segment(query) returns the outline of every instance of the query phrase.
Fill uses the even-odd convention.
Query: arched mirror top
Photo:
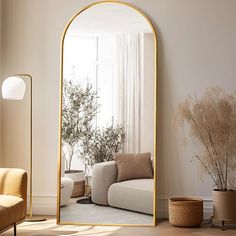
[[[129,33],[133,32],[148,33],[153,33],[157,44],[157,33],[153,25],[150,20],[142,11],[135,7],[127,3],[116,1],[103,1],[90,4],[85,8],[73,16],[68,23],[63,33],[62,38],[62,46],[67,35],[72,36],[78,36],[87,35],[95,36],[100,34],[109,33]],[[118,14],[114,14],[115,11]]]

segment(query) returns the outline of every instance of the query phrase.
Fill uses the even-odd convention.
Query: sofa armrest
[[[27,174],[24,170],[20,169],[10,168],[0,168],[0,194],[7,195],[9,195],[19,197],[23,199],[25,204],[25,210],[26,212],[27,196]]]
[[[117,174],[118,176],[117,170],[117,166],[115,162],[116,161],[108,161],[110,162],[106,162],[95,164],[93,168],[92,179],[91,193],[92,201],[97,204],[104,205],[108,205],[108,190],[110,186],[111,185],[117,181]]]

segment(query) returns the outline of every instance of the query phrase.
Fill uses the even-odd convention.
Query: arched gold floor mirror
[[[58,164],[58,185],[57,224],[100,225],[145,226],[156,226],[156,154],[157,120],[157,35],[152,24],[146,15],[138,9],[126,3],[114,1],[105,1],[91,4],[76,14],[68,23],[62,36],[61,49],[60,107],[59,146],[60,152]]]

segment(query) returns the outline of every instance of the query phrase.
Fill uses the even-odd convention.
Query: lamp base
[[[25,218],[25,222],[40,222],[48,220],[46,218],[38,217],[30,216],[32,217],[29,217]]]

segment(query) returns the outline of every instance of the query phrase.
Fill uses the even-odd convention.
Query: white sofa
[[[93,203],[101,205],[108,205],[114,207],[130,210],[143,213],[152,215],[153,213],[154,182],[154,179],[137,179],[117,182],[117,167],[115,161],[111,161],[109,162],[105,162],[94,165],[92,179],[92,191],[91,195]]]

